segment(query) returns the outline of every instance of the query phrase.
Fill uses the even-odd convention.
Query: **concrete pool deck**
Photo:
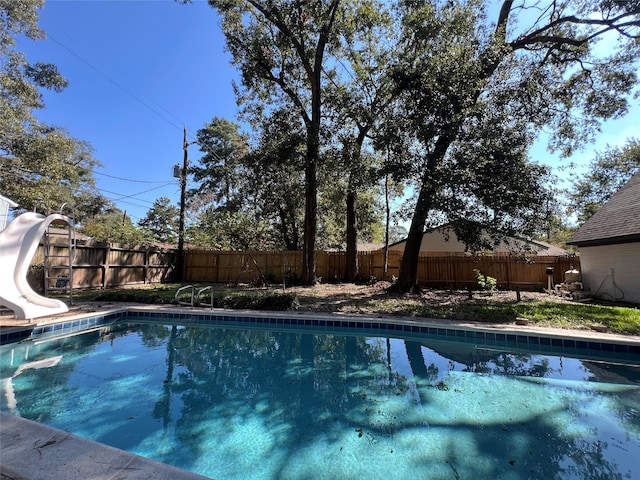
[[[158,479],[193,480],[207,478],[121,450],[6,413],[0,413],[0,480],[33,480],[48,479],[58,480]],[[11,329],[21,329],[47,325],[114,312],[125,311],[131,307],[138,311],[196,313],[213,312],[209,308],[192,308],[161,305],[148,305],[116,303],[83,302],[73,306],[68,313],[31,320],[16,320],[11,312],[5,310],[0,313],[0,331]],[[592,340],[603,340],[640,346],[640,338],[586,330],[565,330],[527,325],[482,323],[478,322],[460,322],[422,318],[383,317],[378,320],[393,322],[408,322],[433,325],[488,330],[504,333],[531,333]],[[319,316],[311,312],[295,312],[296,316]],[[221,313],[225,310],[214,309],[213,313]],[[339,318],[346,318],[346,315],[332,315]],[[285,311],[277,315],[287,315]],[[233,311],[236,315],[243,312]]]
[[[141,480],[195,480],[207,478],[121,450],[28,420],[0,412],[0,471],[3,480],[41,480],[50,479],[81,480],[118,479]]]

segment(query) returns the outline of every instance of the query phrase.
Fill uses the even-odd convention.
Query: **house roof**
[[[640,170],[604,204],[595,214],[586,221],[566,243],[578,246],[588,246],[605,245],[635,242],[640,242]]]
[[[538,255],[543,256],[562,256],[573,255],[572,252],[561,247],[539,240],[529,242]]]
[[[543,241],[535,240],[531,240],[515,237],[511,237],[504,235],[500,235],[506,241],[515,243],[525,247],[526,250],[538,256],[564,256],[573,255],[573,253],[563,248]],[[434,232],[442,231],[446,229],[452,228],[452,224],[449,223],[423,231],[423,236]],[[406,239],[390,244],[390,247],[397,246],[406,243]]]
[[[54,227],[50,227],[49,229],[49,233],[50,235],[61,236],[66,236],[68,232],[68,230],[64,228]],[[90,240],[90,237],[81,233],[82,232],[75,231],[74,234],[74,238],[77,240],[81,240],[83,241]]]
[[[366,242],[362,243],[357,243],[357,252],[367,251],[369,252],[379,250],[384,248],[384,243],[379,243]],[[346,250],[346,245],[333,245],[333,246],[326,248],[325,251],[342,251]]]

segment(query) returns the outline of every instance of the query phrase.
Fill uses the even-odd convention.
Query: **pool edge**
[[[340,331],[361,331],[367,335],[398,336],[408,338],[427,338],[433,340],[457,341],[478,346],[531,350],[531,353],[566,355],[572,356],[580,352],[594,352],[597,360],[614,361],[618,358],[634,359],[634,363],[640,364],[640,337],[587,330],[574,330],[528,325],[459,321],[421,317],[399,317],[307,312],[236,310],[190,307],[168,307],[164,305],[129,305],[112,306],[96,311],[86,312],[68,316],[44,318],[30,326],[30,338],[44,339],[78,333],[135,317],[136,320],[153,321],[166,317],[192,325],[244,326],[261,328],[265,327],[314,333],[321,333],[327,329],[334,328]],[[18,332],[2,329],[0,331],[0,343],[5,344],[20,340]]]

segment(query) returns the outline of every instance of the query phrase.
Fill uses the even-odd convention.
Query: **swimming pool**
[[[226,317],[131,314],[40,332],[27,341],[0,346],[0,367],[3,379],[2,410],[210,477],[221,479],[330,478],[481,478],[504,479],[537,478],[639,478],[640,474],[640,371],[634,349],[617,352],[619,346],[585,345],[536,337],[519,338],[496,338],[495,333],[456,329],[416,330],[413,326],[341,320],[339,325],[306,318],[304,322],[250,317],[242,320]]]

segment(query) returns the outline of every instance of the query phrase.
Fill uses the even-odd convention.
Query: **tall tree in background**
[[[349,230],[349,221],[362,238],[377,242],[382,240],[383,210],[379,188],[372,173],[369,177],[370,183],[366,185],[359,185],[357,193],[357,200],[352,203],[345,202],[349,189],[353,184],[353,178],[349,178],[344,169],[344,157],[338,153],[336,158],[325,160],[319,183],[318,210],[318,249],[344,249],[346,254],[349,250],[348,240],[350,236],[345,236],[345,232]],[[355,277],[348,280],[349,267],[345,272],[340,272],[339,279],[343,281],[353,281]],[[372,166],[363,165],[363,170],[369,169],[373,170]],[[360,172],[360,176],[364,178],[367,172]],[[325,156],[329,156],[332,152],[326,152]],[[349,208],[353,208],[352,212],[348,213]]]
[[[587,172],[578,178],[567,193],[569,200],[569,213],[576,213],[579,223],[582,223],[592,216],[596,211],[640,169],[640,141],[636,139],[629,139],[624,146],[618,148],[607,146],[604,151],[596,153],[596,157],[592,161]]]
[[[241,133],[239,125],[223,118],[214,117],[211,122],[197,132],[197,142],[203,154],[198,165],[192,166],[190,170],[198,187],[189,193],[190,198],[196,196],[201,201],[210,202],[214,208],[227,211],[236,211],[241,209],[244,195],[238,193],[242,190],[241,184],[243,177],[243,157],[248,153],[247,137]]]
[[[346,179],[344,200],[346,205],[346,262],[344,276],[344,281],[354,281],[359,274],[357,250],[359,227],[358,223],[359,199],[367,196],[373,186],[377,185],[383,174],[371,143],[372,133],[391,101],[392,85],[388,67],[394,57],[394,21],[386,3],[366,0],[343,3],[336,25],[337,40],[331,51],[334,61],[338,62],[340,75],[334,75],[327,87],[325,101],[328,105],[328,129],[334,138],[339,173]]]
[[[549,145],[567,155],[596,132],[600,120],[621,115],[626,111],[627,96],[637,81],[634,67],[640,46],[638,39],[640,3],[599,1],[534,3],[503,1],[493,23],[489,23],[485,2],[400,2],[403,19],[402,48],[394,74],[401,101],[397,104],[398,120],[385,126],[396,158],[405,160],[397,168],[415,181],[416,201],[396,289],[405,292],[413,291],[416,285],[418,259],[424,228],[429,220],[471,218],[480,226],[490,225],[504,232],[533,232],[540,215],[544,218],[543,191],[535,181],[545,170],[528,162],[526,152],[539,128],[547,124],[554,131]],[[607,34],[616,34],[619,41],[611,54],[595,49],[596,41]],[[461,237],[471,241],[479,233],[472,228],[459,231]]]
[[[255,208],[255,195],[251,187],[250,173],[245,166],[245,160],[248,153],[248,138],[240,132],[240,125],[223,118],[215,117],[197,132],[197,142],[203,155],[197,164],[190,169],[197,186],[189,192],[189,203],[197,219],[188,232],[190,242],[200,246],[224,249],[241,250],[251,248],[262,248],[269,242],[261,243],[256,234],[260,213]]]
[[[106,212],[102,212],[88,220],[79,228],[79,231],[92,238],[92,240],[100,242],[109,242],[127,244],[140,244],[152,242],[153,238],[149,233],[143,229],[137,229],[127,214],[119,209],[115,208]]]
[[[43,6],[44,0],[1,0],[0,5],[0,112],[0,190],[19,204],[22,209],[43,211],[56,210],[66,203],[79,210],[90,203],[89,197],[99,197],[95,189],[93,170],[98,163],[92,156],[92,149],[87,143],[74,139],[64,130],[39,123],[33,111],[44,107],[40,88],[61,92],[68,84],[54,65],[43,63],[29,63],[24,53],[16,50],[15,36],[22,35],[34,41],[45,38],[44,32],[37,27],[38,14],[37,10]],[[87,213],[79,211],[80,217]]]
[[[176,206],[172,205],[170,199],[166,197],[161,197],[155,201],[151,209],[146,213],[145,218],[138,221],[138,225],[144,229],[149,231],[154,240],[165,243],[176,243],[178,238],[179,210]]]
[[[303,253],[303,282],[308,285],[315,284],[315,247],[317,231],[317,172],[320,159],[320,139],[322,115],[323,75],[329,70],[325,62],[327,46],[331,40],[340,0],[319,0],[307,3],[296,0],[209,0],[210,4],[217,10],[221,18],[227,46],[232,56],[232,63],[242,71],[242,101],[251,103],[253,109],[267,108],[264,104],[284,106],[296,111],[304,125],[306,134],[305,173],[305,207]]]
[[[256,198],[256,203],[260,208],[262,217],[276,229],[280,237],[275,246],[277,249],[299,250],[302,245],[305,198],[304,191],[300,186],[304,184],[305,144],[305,134],[302,127],[290,110],[276,110],[253,125],[257,135],[256,145],[245,159],[246,169],[251,172]]]

